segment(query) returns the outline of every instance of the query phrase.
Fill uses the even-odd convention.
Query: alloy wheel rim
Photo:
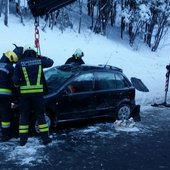
[[[125,105],[126,106],[121,107],[118,112],[118,119],[121,120],[127,120],[129,118],[130,114],[130,108],[129,107]]]

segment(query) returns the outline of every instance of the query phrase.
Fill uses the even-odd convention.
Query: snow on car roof
[[[90,65],[84,64],[80,65],[74,64],[64,64],[66,65],[57,66],[58,69],[65,71],[74,71],[72,72],[77,71],[81,71],[96,70],[113,70],[121,72],[122,72],[124,71],[120,68],[114,66],[108,65],[101,65],[103,64],[97,65]]]

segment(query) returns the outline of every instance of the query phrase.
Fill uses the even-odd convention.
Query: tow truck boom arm
[[[28,1],[28,5],[34,17],[42,16],[54,11],[63,7],[67,5],[76,1],[77,0],[26,0]]]

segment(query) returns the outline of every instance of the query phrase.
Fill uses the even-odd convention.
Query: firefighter
[[[36,52],[34,47],[30,45],[26,45],[23,49],[23,55],[16,65],[14,72],[13,80],[16,87],[19,87],[20,91],[20,115],[21,113],[19,127],[20,145],[23,146],[26,144],[28,139],[29,125],[30,124],[29,119],[31,113],[35,113],[36,118],[38,122],[38,125],[41,137],[44,145],[45,145],[51,142],[51,140],[49,137],[49,128],[46,122],[44,112],[44,107],[43,94],[44,90],[43,83],[44,85],[43,78],[43,68],[47,68],[52,66],[54,61],[46,57],[39,56]]]
[[[0,109],[1,125],[2,137],[2,141],[7,141],[11,138],[10,129],[12,113],[11,112],[11,104],[13,97],[13,87],[12,78],[14,70],[13,63],[16,63],[18,60],[18,58],[16,54],[12,51],[6,51],[8,52],[4,53],[0,60]]]
[[[82,61],[82,56],[83,58],[84,54],[82,50],[78,48],[79,49],[76,49],[73,55],[71,56],[73,57],[68,58],[68,60],[64,63],[67,64],[79,64],[77,65],[85,64],[83,60]]]

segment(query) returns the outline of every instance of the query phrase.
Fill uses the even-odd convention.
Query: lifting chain
[[[35,19],[34,25],[35,27],[35,36],[34,34],[35,38],[35,47],[37,50],[37,54],[39,51],[39,54],[41,54],[40,49],[40,42],[39,44],[40,35],[38,27],[39,27],[39,21],[37,16]]]

